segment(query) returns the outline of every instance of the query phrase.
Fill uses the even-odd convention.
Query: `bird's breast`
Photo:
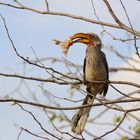
[[[88,81],[94,81],[98,80],[96,81],[101,81],[106,80],[107,76],[107,74],[105,66],[103,62],[102,57],[100,57],[100,55],[95,55],[90,56],[87,56],[86,58],[85,73],[85,79]]]

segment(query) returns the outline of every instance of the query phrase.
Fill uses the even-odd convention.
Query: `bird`
[[[106,57],[103,51],[101,51],[102,45],[102,43],[100,39],[97,34],[93,33],[77,33],[72,36],[71,37],[72,42],[71,45],[73,45],[75,43],[82,43],[87,45],[86,51],[83,68],[83,77],[84,83],[86,86],[87,95],[86,96],[83,101],[82,105],[86,105],[91,104],[93,103],[95,98],[97,94],[101,94],[104,96],[107,94],[108,88],[109,73],[108,72],[108,65]],[[71,123],[71,127],[72,132],[78,135],[82,134],[82,133],[84,130],[89,114],[91,110],[91,106],[83,108],[81,108],[73,117]],[[91,81],[102,81],[102,83],[96,83]]]

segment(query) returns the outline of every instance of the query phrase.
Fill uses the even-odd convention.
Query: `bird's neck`
[[[95,55],[99,53],[101,51],[101,47],[97,45],[95,46],[96,45],[92,46],[88,46],[86,50],[86,54],[94,56],[92,55],[96,54]]]

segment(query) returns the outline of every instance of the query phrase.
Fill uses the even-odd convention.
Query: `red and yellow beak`
[[[74,44],[75,43],[80,43],[89,44],[90,43],[90,39],[89,34],[83,33],[77,33],[72,36],[71,37],[71,38]]]

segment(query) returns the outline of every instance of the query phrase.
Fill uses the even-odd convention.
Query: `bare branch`
[[[139,32],[135,30],[133,30],[129,27],[122,23],[119,19],[115,14],[107,0],[103,0],[107,7],[110,13],[116,22],[116,24],[117,22],[119,26],[123,29],[131,33],[132,33],[137,36],[140,36],[140,32]]]
[[[38,64],[34,62],[32,62],[27,58],[26,58],[19,54],[19,53],[16,48],[14,44],[14,42],[11,37],[7,26],[6,23],[6,22],[3,16],[1,15],[0,15],[4,23],[4,25],[8,38],[9,39],[14,50],[17,56],[21,59],[29,64],[30,64],[37,67],[45,70],[49,70],[53,72],[53,73],[57,73],[57,74],[62,76],[66,78],[75,79],[75,78],[72,77],[64,74],[53,69],[54,68],[45,67],[43,64],[43,66]],[[62,79],[57,78],[60,80]],[[77,77],[76,79],[79,80]]]
[[[15,104],[18,103],[29,105],[38,107],[50,109],[55,110],[74,110],[87,107],[92,106],[102,106],[111,104],[122,103],[138,102],[140,101],[140,99],[127,99],[119,100],[121,99],[117,100],[107,101],[102,101],[102,103],[97,103],[84,105],[72,107],[59,107],[51,106],[44,104],[42,104],[34,102],[27,101],[11,98],[0,98],[0,102],[11,102]],[[140,108],[135,108],[131,110],[127,109],[129,110],[126,109],[126,111],[139,111],[140,109]],[[124,110],[117,109],[120,111],[124,112]]]
[[[130,68],[120,68],[114,67],[113,69],[113,67],[109,69],[110,72],[114,72],[123,71],[135,72],[140,73],[140,69]]]
[[[48,0],[45,0],[46,6],[47,11],[51,11],[49,9],[49,5]]]
[[[24,131],[30,134],[35,137],[47,140],[52,140],[50,139],[49,138],[38,135],[25,128],[21,127],[19,128],[23,131],[22,132]]]
[[[23,131],[24,130],[20,130],[20,131],[17,137],[17,140],[19,140],[20,137]]]
[[[117,130],[124,120],[128,112],[125,112],[122,119],[121,120],[118,124],[117,126],[116,124],[116,127],[102,135],[94,139],[94,140],[98,140],[111,133],[116,130]]]
[[[64,81],[63,79],[63,81],[55,79],[47,79],[32,77],[25,76],[13,74],[10,74],[0,73],[0,76],[9,77],[10,79],[10,77],[23,79],[35,81],[46,82],[54,83],[62,85],[73,85],[84,84],[84,82],[82,80],[79,82]],[[135,87],[140,88],[140,85],[136,83],[125,81],[116,81],[110,80],[112,81],[108,81],[108,83],[117,84],[130,85]],[[104,83],[106,83],[106,81],[88,81],[90,82],[99,84]],[[78,79],[74,79],[76,80]],[[79,81],[81,79],[78,80]]]
[[[139,95],[140,91],[140,83],[130,82],[129,79],[126,81],[113,80],[107,81],[90,81],[88,82],[99,84],[107,83],[121,96],[117,97],[113,100],[108,99],[103,97],[99,95],[95,98],[95,102],[91,104],[81,105],[79,107],[79,103],[83,100],[74,100],[76,94],[91,95],[91,93],[87,93],[84,86],[81,84],[85,84],[82,79],[83,75],[81,72],[83,67],[82,65],[75,64],[65,59],[60,59],[51,57],[45,58],[39,58],[36,51],[32,48],[34,54],[35,60],[30,60],[30,58],[23,55],[19,53],[18,49],[15,44],[14,39],[11,35],[5,19],[1,14],[0,16],[4,25],[5,32],[7,36],[13,50],[17,57],[27,66],[31,66],[44,72],[47,73],[47,77],[26,75],[26,69],[23,74],[13,73],[6,73],[0,72],[0,77],[11,78],[15,80],[20,79],[20,82],[12,92],[21,93],[19,99],[9,97],[8,95],[0,98],[0,103],[6,103],[8,102],[14,105],[19,105],[22,109],[30,115],[32,120],[39,126],[39,130],[49,136],[49,137],[42,135],[44,134],[38,133],[38,134],[33,131],[29,129],[24,127],[20,127],[20,132],[18,133],[17,140],[19,140],[24,131],[31,135],[37,138],[50,140],[52,138],[60,140],[66,137],[73,139],[85,140],[87,135],[93,139],[101,139],[103,140],[106,135],[115,133],[115,130],[119,129],[124,130],[120,132],[122,133],[131,134],[132,138],[136,136],[131,133],[125,129],[121,125],[126,118],[129,119],[140,122],[140,118],[135,114],[131,113],[133,112],[140,111],[140,106],[126,106],[132,104],[139,104],[140,98],[133,95]],[[122,22],[117,15],[114,10],[112,6],[108,0],[103,0],[107,9],[114,20],[115,24],[113,23],[102,22],[95,5],[94,1],[90,0],[93,12],[95,19],[64,12],[50,11],[49,0],[44,0],[43,4],[44,4],[46,10],[42,10],[35,8],[31,8],[18,0],[14,0],[15,3],[8,4],[7,2],[0,2],[0,6],[11,8],[16,10],[20,10],[24,11],[31,12],[43,15],[58,16],[62,16],[67,18],[74,19],[84,21],[88,23],[96,24],[102,27],[103,32],[110,36],[112,40],[121,41],[118,43],[134,43],[133,45],[135,46],[136,52],[139,55],[137,44],[138,40],[140,40],[140,32],[134,29],[128,14],[125,6],[122,0],[119,1],[125,13],[127,19],[129,23],[128,25]],[[85,130],[84,133],[79,136],[76,136],[69,131],[70,124],[71,122],[69,112],[67,115],[67,112],[76,110],[81,108],[92,107],[90,106],[101,108],[94,116],[89,119],[88,123],[91,125],[98,125],[94,120],[102,118],[107,114],[104,113],[118,113],[123,114],[123,116],[118,123],[112,124],[113,127],[108,130],[110,131],[103,130],[101,135],[92,133],[90,130]],[[139,64],[140,62],[134,58],[122,53],[112,47],[106,47],[110,52],[114,54],[130,66],[130,68],[126,67],[111,67],[108,72],[115,72],[122,71],[140,73],[140,69],[135,65],[133,63]],[[37,118],[35,114],[31,111],[25,109],[23,105],[32,107],[35,107],[41,111],[44,111],[47,121],[50,120],[49,126],[54,130],[55,130],[56,134],[51,132],[48,127],[44,127],[43,122]],[[129,32],[131,36],[127,36],[127,38],[120,38],[108,32],[105,27],[110,27],[114,29],[120,29]],[[60,87],[60,85],[70,85],[64,87],[70,87],[68,92],[54,95],[54,93],[49,90],[48,84],[49,85]],[[44,61],[55,63],[55,62],[63,64],[66,68],[66,72],[58,71],[54,68],[46,66]],[[41,84],[40,89],[42,93],[41,94],[47,102],[40,102],[40,101],[36,92],[36,88],[31,89],[30,85],[34,82]],[[129,93],[122,92],[119,88],[114,87],[115,83],[121,85],[124,87],[134,87],[133,92]],[[73,105],[66,106],[62,106],[63,103],[69,103],[73,102]],[[27,90],[30,99],[29,101],[26,95],[25,91]],[[107,126],[109,123],[101,122],[99,125],[103,124]],[[67,98],[63,97],[63,94],[66,94]],[[24,87],[26,90],[22,90]],[[32,82],[27,82],[30,80]],[[107,119],[111,119],[111,117]],[[61,121],[62,123],[58,122]]]
[[[32,112],[28,111],[27,109],[23,108],[24,107],[19,104],[17,104],[21,109],[30,115],[31,115],[35,122],[40,126],[41,130],[42,130],[47,134],[48,134],[56,139],[61,140],[61,139],[48,131],[47,131],[37,119]],[[28,130],[21,127],[22,130],[26,131],[31,134],[37,137],[41,137],[40,138],[42,137],[33,133]],[[44,137],[41,138],[45,139]],[[47,139],[47,140],[49,139],[45,138]]]
[[[30,8],[26,6],[17,6],[13,5],[0,2],[0,5],[2,5],[18,9],[26,10],[34,12],[41,14],[52,15],[62,16],[71,18],[85,21],[91,23],[102,25],[115,28],[122,29],[123,29],[131,33],[133,33],[133,31],[131,30],[132,29],[122,23],[118,25],[104,22],[100,21],[101,22],[91,19],[81,16],[74,15],[66,13],[60,12],[45,11],[41,11],[31,8]],[[136,31],[134,31],[135,35],[140,37],[140,32]],[[107,1],[105,0],[104,0],[105,2]],[[117,21],[118,23],[118,20]]]
[[[136,54],[140,57],[138,48],[140,47],[137,47],[137,42],[135,33],[131,22],[125,7],[122,1],[123,0],[120,0],[120,2],[124,10],[127,17],[129,23],[132,31],[133,31],[134,39],[134,46],[136,50]]]

